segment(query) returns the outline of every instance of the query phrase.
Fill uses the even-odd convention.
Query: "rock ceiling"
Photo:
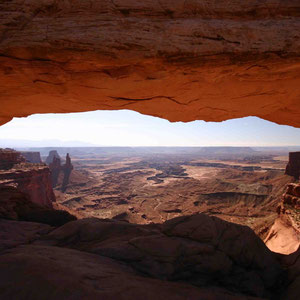
[[[184,0],[96,0],[90,1],[68,0],[61,1],[51,0],[2,0],[0,7],[0,124],[7,122],[14,116],[21,117],[36,113],[61,113],[87,111],[101,109],[109,110],[128,109],[174,121],[189,121],[199,119],[209,121],[217,121],[253,115],[278,123],[300,127],[300,0],[246,0],[242,1]]]

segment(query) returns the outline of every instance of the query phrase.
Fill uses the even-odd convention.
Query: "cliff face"
[[[286,168],[285,174],[292,176],[296,179],[299,179],[300,175],[300,152],[290,152],[289,155],[289,161]]]
[[[28,195],[31,201],[40,205],[48,207],[52,207],[52,203],[55,199],[51,183],[50,175],[50,171],[48,167],[39,165],[38,166],[29,164],[27,165],[21,165],[5,171],[0,171],[0,184],[2,184],[17,187],[21,191]]]
[[[0,147],[0,170],[2,170],[9,169],[13,167],[13,165],[25,162],[25,158],[24,157],[20,155],[20,153],[11,149],[1,149]]]
[[[76,219],[74,216],[65,211],[59,210],[55,210],[50,207],[43,206],[39,204],[32,202],[31,196],[22,192],[15,187],[11,186],[4,186],[0,184],[0,219],[8,219],[13,220],[35,222],[47,224],[53,226],[60,226],[68,222]],[[0,250],[1,248],[1,235],[0,237]]]
[[[25,158],[27,162],[34,163],[42,163],[41,156],[40,157],[40,152],[24,151],[20,151],[21,155]]]
[[[52,202],[56,200],[52,189],[50,175],[50,171],[48,167],[44,165],[40,164],[25,163],[25,158],[18,152],[14,150],[10,149],[0,149],[0,185],[11,186],[18,188],[18,190],[25,193],[29,197],[30,201],[48,207],[52,207]]]
[[[60,1],[49,0],[43,1],[28,0],[21,5],[18,0],[0,2],[0,100],[1,106],[0,123],[6,122],[14,116],[25,116],[35,113],[90,111],[100,109],[129,109],[175,121],[189,121],[197,119],[216,121],[253,115],[278,123],[300,126],[299,91],[300,62],[299,58],[300,48],[299,30],[300,22],[300,4],[298,0],[273,0],[217,1],[187,0],[134,1],[130,0]]]

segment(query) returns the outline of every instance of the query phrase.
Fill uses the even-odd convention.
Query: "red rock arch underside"
[[[62,113],[106,109],[131,109],[142,113],[165,118],[171,121],[189,121],[197,119],[217,121],[253,115],[278,123],[300,127],[300,35],[300,4],[298,0],[255,0],[238,1],[162,0],[135,1],[131,0],[57,1],[13,0],[0,2],[0,124],[7,122],[13,117],[21,117],[36,113]]]

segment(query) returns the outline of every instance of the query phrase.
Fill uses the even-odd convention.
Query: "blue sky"
[[[127,110],[119,111],[98,111],[82,113],[62,114],[38,114],[23,118],[15,118],[10,122],[0,127],[0,148],[5,140],[18,140],[43,141],[42,146],[53,146],[53,140],[68,141],[75,141],[102,146],[287,146],[300,145],[300,129],[276,124],[254,117],[250,117],[225,121],[220,123],[197,121],[186,123],[179,122],[171,123],[166,120],[140,114],[136,112]]]

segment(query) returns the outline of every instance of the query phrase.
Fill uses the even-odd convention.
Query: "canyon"
[[[258,158],[249,151],[245,157],[237,153],[229,157],[224,155],[200,156],[155,154],[152,159],[143,154],[77,155],[71,154],[72,162],[68,159],[65,181],[62,171],[56,177],[53,192],[50,167],[39,162],[36,154],[23,154],[7,149],[0,151],[0,296],[4,299],[124,299],[193,299],[266,299],[295,300],[300,296],[299,202],[299,154],[290,154],[290,161],[273,156]],[[0,2],[0,124],[5,124],[15,117],[23,117],[37,113],[63,113],[96,110],[129,109],[174,121],[204,120],[217,122],[238,117],[255,116],[278,123],[300,127],[300,77],[299,0],[216,1],[184,0],[136,1],[130,0],[58,1],[54,0],[34,1],[5,0]]]
[[[294,169],[294,159],[288,161],[288,157],[247,148],[156,148],[107,149],[72,148],[52,150],[36,149],[33,153],[41,151],[40,157],[50,165],[25,162],[20,153],[10,149],[4,149],[5,157],[13,165],[0,171],[1,180],[0,189],[0,252],[1,297],[14,299],[39,298],[51,299],[58,297],[71,299],[77,295],[91,299],[98,297],[108,299],[136,299],[142,296],[151,300],[156,292],[158,297],[172,297],[179,299],[222,299],[285,299],[292,299],[297,289],[297,250],[300,244],[299,217],[299,183],[294,183],[295,177],[284,174],[287,163]],[[36,194],[42,187],[52,190],[51,206],[42,201],[36,204]],[[36,181],[36,170],[47,174],[47,182],[39,180],[39,185],[29,184]],[[51,181],[53,163],[60,169],[54,186]],[[22,272],[36,274],[29,277],[25,287]],[[63,278],[69,278],[60,288],[58,283]],[[60,164],[62,155],[66,155],[65,164]],[[124,278],[124,282],[119,286],[120,278]],[[34,259],[29,253],[36,252]],[[9,285],[10,280],[14,282],[14,286]],[[34,289],[37,284],[43,288]]]

